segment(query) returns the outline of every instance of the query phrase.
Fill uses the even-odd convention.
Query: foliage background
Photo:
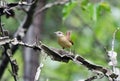
[[[56,38],[53,32],[60,30],[60,31],[67,32],[65,31],[70,30],[72,31],[72,35],[71,37],[74,42],[74,46],[71,48],[73,52],[79,54],[83,57],[90,61],[92,63],[106,67],[110,67],[108,65],[108,58],[106,54],[105,47],[107,50],[111,50],[111,44],[113,32],[119,27],[120,27],[120,1],[118,0],[90,0],[70,0],[72,1],[68,3],[63,6],[55,6],[48,9],[45,13],[44,27],[42,27],[42,42],[51,47],[53,47],[61,49],[61,47],[57,44],[56,39]],[[94,74],[92,72],[80,65],[76,65],[76,64],[72,62],[67,63],[62,63],[53,61],[48,57],[47,56],[44,60],[44,57],[40,57],[40,62],[41,60],[44,64],[44,65],[40,79],[42,81],[46,81],[46,79],[49,79],[49,81],[76,81],[87,78]],[[16,9],[16,14],[15,18],[12,18],[6,19],[5,16],[2,16],[2,20],[5,24],[5,29],[9,30],[11,37],[11,39],[14,32],[15,32],[22,21],[25,15],[26,14],[18,9]],[[14,56],[17,60],[19,67],[19,81],[23,81],[23,58],[21,46]],[[120,49],[120,30],[116,35],[115,46],[115,50],[118,54],[118,64],[120,61]],[[3,79],[0,81],[13,81],[13,79],[11,75],[8,70],[10,69],[10,64],[4,74]],[[99,79],[99,81],[108,81],[106,80],[108,79],[104,78],[103,79]],[[7,2],[15,2],[19,0],[17,0],[10,0]],[[57,0],[55,0],[49,0],[46,2],[53,2]]]

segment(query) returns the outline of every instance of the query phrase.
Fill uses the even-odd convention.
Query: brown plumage
[[[69,31],[66,32],[66,37],[72,44],[73,45],[74,44],[72,40],[71,39],[71,32]]]
[[[56,34],[58,38],[58,42],[60,46],[64,49],[65,48],[70,48],[73,44],[73,43],[70,37],[70,32],[69,31],[65,33],[67,34],[65,36],[64,33],[60,31],[58,31],[54,33]]]

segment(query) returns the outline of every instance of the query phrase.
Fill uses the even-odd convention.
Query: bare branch
[[[116,34],[119,29],[118,27],[113,34],[112,44],[111,42],[112,46],[110,51],[108,51],[109,60],[110,60],[108,64],[114,68],[115,68],[116,65],[117,67],[117,54],[114,50],[115,43],[114,45],[115,41],[115,38]]]
[[[16,60],[12,58],[12,54],[10,48],[9,42],[11,41],[8,36],[5,36],[3,28],[1,26],[1,30],[2,34],[0,35],[3,37],[0,37],[0,46],[1,44],[4,48],[4,52],[11,65],[13,77],[14,79],[14,81],[17,81],[17,77],[18,67]]]
[[[93,76],[91,77],[90,77],[84,81],[91,81],[97,79],[97,76]]]
[[[61,1],[57,1],[50,3],[47,4],[36,12],[35,15],[36,16],[39,14],[43,11],[54,6],[58,5],[62,5],[67,3],[68,2],[70,1],[68,0],[65,0]]]
[[[79,64],[83,65],[84,66],[90,70],[95,72],[99,74],[105,74],[103,75],[111,79],[115,79],[119,76],[117,75],[113,72],[112,71],[112,70],[105,68],[101,66],[92,64],[82,57],[79,55],[81,54],[75,55],[74,54],[67,51],[57,49],[53,48],[49,48],[49,47],[41,43],[38,45],[31,45],[21,42],[23,41],[19,41],[16,39],[12,39],[9,43],[16,45],[18,44],[19,45],[26,46],[32,48],[36,50],[42,50],[50,56],[52,60],[63,62],[69,62],[69,60],[71,60],[76,63]]]
[[[6,44],[5,49],[7,58],[9,59],[11,65],[12,71],[12,76],[14,77],[14,81],[17,81],[18,69],[17,61],[14,59],[12,57],[11,51],[9,47],[8,48],[8,44]],[[7,46],[7,47],[6,48],[6,46]]]
[[[110,50],[114,51],[114,48],[115,44],[114,46],[115,41],[115,37],[117,32],[120,28],[117,28],[113,34],[112,45],[112,49]]]
[[[14,8],[17,6],[30,6],[34,4],[37,0],[32,1],[34,2],[28,3],[24,1],[22,1],[14,3],[8,3],[5,1],[0,1],[0,17],[2,15],[6,15],[7,18],[12,17],[14,17],[15,13],[13,9]]]
[[[92,64],[87,61],[82,57],[81,58],[80,54],[75,56],[76,55],[69,53],[71,52],[67,52],[63,50],[61,50],[50,48],[45,45],[41,45],[41,47],[48,55],[52,57],[53,60],[67,62],[70,60],[75,61],[73,62],[81,64],[87,68],[92,71],[96,71],[95,72],[104,74],[106,77],[112,78],[116,78],[119,76],[117,75],[110,70],[111,69],[104,68],[104,67]]]
[[[115,38],[116,34],[119,29],[118,27],[113,34],[112,44],[111,42],[112,46],[110,51],[107,52],[109,53],[107,53],[110,61],[109,61],[108,65],[112,67],[113,72],[117,75],[119,76],[116,78],[114,78],[112,79],[116,81],[117,79],[117,81],[120,80],[120,69],[119,69],[115,66],[117,66],[117,52],[114,51],[115,42]],[[110,78],[108,79],[111,81],[112,81]]]
[[[39,77],[40,77],[41,69],[42,69],[44,65],[41,63],[37,69],[37,70],[34,81],[38,81]]]

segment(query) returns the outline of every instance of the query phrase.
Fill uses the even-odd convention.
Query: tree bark
[[[39,54],[37,50],[34,50],[30,48],[24,48],[24,81],[34,81],[34,79],[37,68],[39,64]],[[41,32],[44,20],[44,12],[42,12],[36,16],[33,17],[33,22],[30,27],[29,31],[27,33],[26,39],[25,39],[28,44],[35,44],[35,42],[39,42],[37,41],[41,40]],[[43,6],[44,6],[46,1],[44,0],[39,0],[37,6],[36,11],[39,9]]]

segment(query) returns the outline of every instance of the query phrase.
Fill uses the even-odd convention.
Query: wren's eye
[[[61,34],[61,32],[57,33],[60,34]]]

